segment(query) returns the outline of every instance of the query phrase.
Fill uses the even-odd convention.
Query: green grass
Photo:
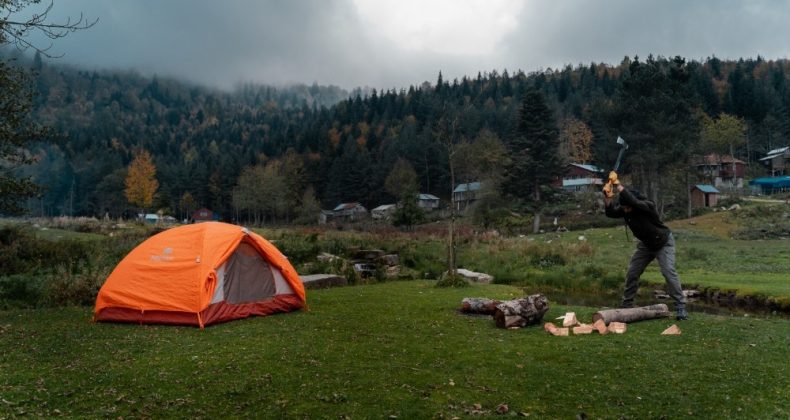
[[[625,335],[552,337],[537,326],[513,331],[496,329],[490,317],[470,317],[457,313],[462,297],[481,296],[504,299],[524,295],[520,289],[501,285],[475,286],[464,289],[439,289],[430,281],[411,281],[313,291],[308,294],[309,311],[231,322],[200,330],[195,328],[91,323],[89,308],[0,311],[0,417],[135,417],[388,418],[468,417],[494,414],[497,406],[507,403],[509,415],[526,414],[541,418],[572,418],[583,413],[592,418],[648,418],[697,416],[707,418],[787,418],[790,414],[788,365],[790,334],[789,320],[715,316],[694,313],[692,321],[680,323],[682,336],[660,336],[660,332],[674,322],[666,319],[631,324]],[[591,320],[592,308],[552,306],[544,319],[550,320],[574,309],[582,320]]]

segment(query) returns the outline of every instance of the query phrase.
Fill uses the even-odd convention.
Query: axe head
[[[628,149],[629,146],[628,145],[622,137],[618,136],[616,141],[617,143],[617,144],[621,145],[623,149]]]

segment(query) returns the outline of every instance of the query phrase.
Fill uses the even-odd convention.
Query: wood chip
[[[661,334],[662,335],[681,335],[681,331],[679,327],[675,324],[673,324],[673,325],[664,330]]]
[[[569,312],[565,314],[563,322],[563,327],[571,327],[575,326],[579,324],[575,313],[573,312]]]
[[[627,324],[619,322],[610,322],[608,326],[608,331],[614,333],[620,334],[625,333],[627,328]]]
[[[599,319],[594,322],[593,327],[595,329],[599,332],[597,333],[604,335],[608,333],[608,329],[605,322],[601,319]]]

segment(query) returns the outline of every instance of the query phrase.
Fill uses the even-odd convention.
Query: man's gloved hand
[[[614,185],[619,185],[620,183],[618,178],[618,174],[614,171],[610,171],[608,179],[609,183],[610,183]]]
[[[615,195],[612,189],[613,184],[611,182],[607,182],[604,186],[602,191],[606,198],[611,198]]]

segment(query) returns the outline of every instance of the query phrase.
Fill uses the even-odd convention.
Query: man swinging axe
[[[630,308],[634,306],[634,300],[639,287],[639,279],[646,267],[652,260],[657,259],[662,274],[666,281],[669,295],[675,300],[676,320],[688,320],[688,314],[685,308],[686,301],[675,266],[675,241],[671,231],[661,220],[656,208],[655,203],[649,200],[638,191],[633,189],[626,189],[619,181],[617,171],[623,152],[627,147],[624,141],[618,137],[618,144],[623,145],[614,170],[609,173],[608,180],[603,188],[606,216],[613,218],[624,218],[627,225],[639,241],[630,261],[626,276],[621,308]],[[619,194],[616,204],[613,199],[615,188]]]

